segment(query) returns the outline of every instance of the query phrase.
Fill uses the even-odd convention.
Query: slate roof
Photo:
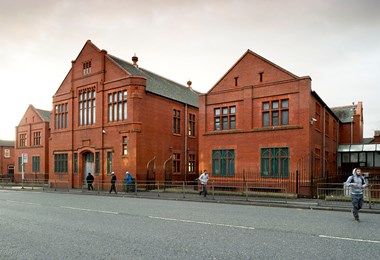
[[[14,147],[15,141],[7,140],[0,140],[0,146],[3,147]]]
[[[43,120],[43,121],[50,122],[51,118],[51,112],[46,110],[36,109],[35,109],[38,114],[40,115]]]
[[[339,119],[342,123],[349,123],[353,122],[353,117],[355,113],[356,107],[356,105],[352,106],[346,106],[331,108],[331,109],[334,113]]]
[[[108,54],[109,57],[122,68],[132,76],[140,76],[146,78],[147,81],[146,86],[146,91],[177,101],[196,107],[198,107],[198,99],[199,93],[191,88],[180,84],[160,76],[156,74],[125,61],[112,55]]]

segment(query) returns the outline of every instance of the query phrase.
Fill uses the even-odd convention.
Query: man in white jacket
[[[207,183],[209,179],[209,177],[207,171],[208,170],[204,170],[204,171],[200,176],[198,179],[200,180],[202,187],[202,191],[201,189],[200,194],[201,196],[203,192],[204,193],[204,197],[206,197],[207,193]]]

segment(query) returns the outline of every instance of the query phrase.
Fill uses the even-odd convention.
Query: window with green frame
[[[68,171],[68,155],[67,153],[65,154],[55,154],[54,157],[54,172],[57,173],[67,173]]]
[[[261,177],[282,177],[289,178],[289,147],[279,147],[277,148],[261,148]]]
[[[112,173],[112,152],[107,152],[107,172],[108,174]]]
[[[74,157],[73,160],[74,161],[73,170],[74,173],[78,173],[78,153],[74,153],[73,156]]]
[[[18,157],[18,171],[21,172],[22,172],[22,157]]]
[[[40,172],[40,157],[38,156],[32,156],[32,172]]]
[[[220,150],[212,150],[212,176],[216,176],[227,177],[235,176],[235,150],[233,149],[224,149]]]
[[[95,155],[95,173],[99,174],[100,172],[100,152],[96,152]]]

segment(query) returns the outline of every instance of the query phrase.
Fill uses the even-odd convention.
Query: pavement
[[[89,191],[86,189],[44,189],[41,187],[26,187],[22,188],[21,186],[6,187],[6,188],[0,186],[0,189],[6,190],[31,191],[37,191],[83,195],[96,196],[129,197],[133,198],[152,199],[186,201],[208,203],[215,203],[232,204],[258,206],[291,208],[317,210],[339,211],[350,212],[352,208],[350,201],[328,201],[317,199],[302,198],[264,197],[224,196],[212,196],[212,194],[208,194],[207,197],[202,196],[196,191],[184,193],[176,192],[158,192],[154,191],[146,192],[128,192],[128,193],[121,191],[116,194],[105,191]],[[365,213],[380,214],[380,203],[372,204],[370,208],[368,203],[364,203],[361,213]]]

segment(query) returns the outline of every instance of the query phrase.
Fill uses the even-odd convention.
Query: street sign
[[[24,163],[28,163],[28,154],[26,153],[22,153],[22,162]]]

